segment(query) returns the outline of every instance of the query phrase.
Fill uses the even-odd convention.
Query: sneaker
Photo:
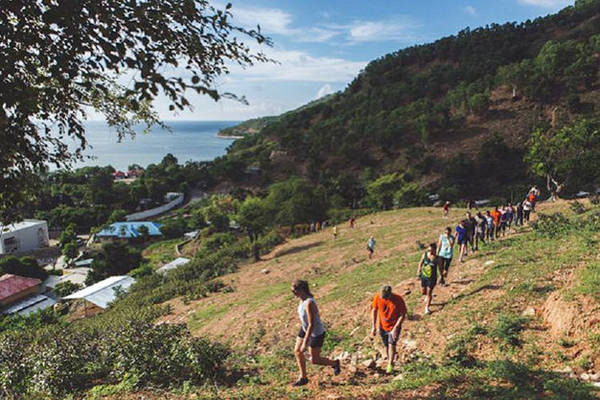
[[[430,310],[428,310],[430,309],[426,307],[425,309],[425,313],[423,314],[427,315],[431,314]]]
[[[388,365],[386,369],[386,373],[388,374],[392,374],[393,372],[393,365],[389,364]]]
[[[333,367],[334,373],[336,376],[340,374],[341,372],[340,360],[338,359],[339,360],[335,360],[335,363]]]
[[[306,378],[301,378],[299,379],[290,386],[296,387],[303,386],[307,384],[308,383],[308,379]]]

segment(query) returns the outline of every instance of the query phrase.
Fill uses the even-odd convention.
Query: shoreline
[[[224,135],[222,134],[218,133],[214,136],[220,139],[239,139],[244,138],[244,136],[228,135]]]

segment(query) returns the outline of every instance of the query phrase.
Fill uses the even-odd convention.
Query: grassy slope
[[[461,265],[455,261],[451,268],[450,287],[436,287],[432,315],[424,317],[415,273],[417,260],[422,252],[415,242],[427,243],[437,238],[442,228],[461,217],[465,210],[452,210],[449,220],[442,219],[438,208],[416,208],[385,212],[359,219],[354,231],[342,224],[340,237],[334,243],[330,230],[293,240],[279,247],[261,262],[242,267],[240,272],[222,278],[235,290],[211,295],[207,298],[186,304],[178,300],[171,302],[173,312],[163,320],[171,322],[187,322],[193,332],[229,343],[240,355],[232,365],[243,377],[227,389],[217,391],[191,390],[190,398],[388,398],[414,398],[414,389],[419,389],[419,399],[462,398],[468,393],[470,398],[531,398],[547,396],[588,399],[593,396],[585,385],[552,372],[569,365],[578,373],[588,370],[600,371],[599,307],[597,301],[580,294],[580,277],[585,275],[583,266],[598,258],[587,240],[579,235],[569,235],[556,240],[541,239],[527,227],[471,256]],[[309,279],[329,332],[324,351],[335,356],[346,350],[360,357],[357,369],[353,369],[349,358],[343,362],[344,373],[339,377],[332,377],[329,369],[308,367],[311,381],[305,390],[291,390],[288,385],[297,375],[292,349],[298,326],[295,310],[297,302],[289,291],[290,281],[296,277]],[[376,354],[380,344],[367,338],[369,323],[369,299],[382,283],[391,283],[405,298],[409,307],[409,319],[405,324],[400,348],[403,379],[388,378],[379,370],[369,370],[361,365],[361,360]],[[546,299],[554,292],[570,300],[581,300],[572,323],[584,329],[559,333],[541,317]],[[443,365],[447,345],[458,343],[478,362],[477,368]],[[365,243],[371,233],[377,238],[376,256],[372,261],[366,258]],[[523,323],[525,330],[514,336],[522,341],[519,346],[507,345],[511,337],[506,325],[518,327]],[[517,318],[527,307],[534,307],[537,315],[526,322]],[[539,206],[541,211],[569,210],[566,203]],[[504,325],[497,329],[500,316],[506,316]]]

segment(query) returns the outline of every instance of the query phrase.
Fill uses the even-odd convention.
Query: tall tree
[[[159,123],[151,102],[162,93],[170,102],[170,110],[183,109],[191,106],[185,95],[188,90],[209,96],[216,100],[234,95],[217,91],[214,84],[216,77],[228,73],[231,64],[247,66],[268,60],[262,52],[254,52],[243,40],[271,44],[259,31],[233,25],[230,3],[223,10],[211,6],[207,0],[122,1],[118,0],[17,0],[0,2],[0,144],[0,220],[17,219],[15,210],[28,194],[23,186],[50,163],[61,167],[81,158],[87,143],[83,122],[90,107],[104,115],[109,124],[115,127],[120,137],[134,134],[133,126],[140,121],[148,126]],[[74,152],[66,146],[73,138],[78,144]]]
[[[569,181],[576,181],[581,185],[589,186],[599,181],[600,175],[599,169],[600,161],[600,119],[582,119],[570,125],[566,126],[560,129],[548,130],[539,129],[531,133],[530,148],[525,158],[530,164],[533,172],[547,180],[547,185],[553,201],[557,198]]]
[[[240,227],[247,233],[252,245],[252,251],[256,261],[260,261],[260,249],[257,243],[258,239],[266,230],[272,220],[268,209],[265,200],[255,197],[247,197],[241,205],[240,205],[237,216],[237,221]]]

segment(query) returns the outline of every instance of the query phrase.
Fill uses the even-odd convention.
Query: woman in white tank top
[[[320,355],[325,335],[325,330],[320,317],[318,307],[314,298],[309,288],[308,282],[301,280],[297,280],[292,283],[292,291],[300,300],[297,311],[301,322],[301,327],[296,342],[294,350],[301,376],[292,386],[302,386],[308,383],[306,372],[306,360],[304,353],[307,348],[310,352],[311,362],[316,365],[332,366],[335,375],[340,374],[340,361],[326,358]]]

